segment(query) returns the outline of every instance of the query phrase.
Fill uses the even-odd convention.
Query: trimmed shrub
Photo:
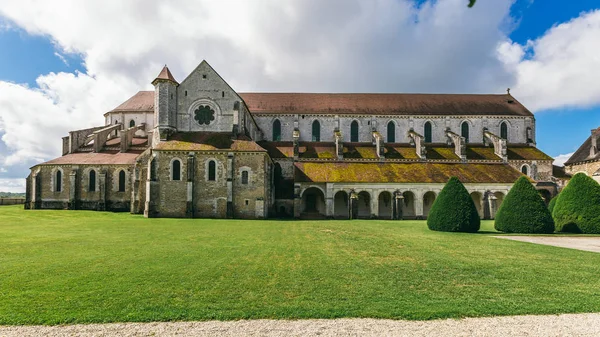
[[[435,231],[456,232],[477,232],[480,227],[480,218],[473,200],[464,186],[456,177],[451,177],[438,196],[435,200],[432,206],[427,219],[428,228]]]
[[[552,216],[539,193],[526,177],[522,175],[515,183],[503,201],[496,215],[495,222],[495,226],[496,230],[508,233],[553,233],[555,228]]]
[[[571,179],[567,185],[559,195],[556,202],[552,213],[555,223],[557,231],[564,232],[570,232],[592,234],[596,234],[600,233],[600,185],[594,180],[583,173],[578,173]]]
[[[551,214],[552,214],[554,207],[556,203],[557,197],[558,199],[558,195],[554,197],[553,197],[549,203],[548,205],[548,209],[550,213]]]

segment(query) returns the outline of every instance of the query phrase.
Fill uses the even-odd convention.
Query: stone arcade
[[[482,218],[493,218],[498,207],[515,180],[522,174],[530,176],[547,199],[556,192],[552,181],[552,159],[535,147],[535,117],[509,93],[496,95],[450,94],[323,94],[301,93],[237,93],[204,61],[179,84],[166,66],[153,82],[154,92],[141,91],[105,115],[105,125],[71,132],[63,140],[63,156],[32,167],[27,182],[26,209],[74,209],[128,211],[151,217],[261,218],[274,217],[319,218],[370,218],[393,219],[425,218],[433,202],[449,177],[457,176],[470,192]]]

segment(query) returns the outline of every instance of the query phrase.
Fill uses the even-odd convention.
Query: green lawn
[[[130,321],[151,321],[268,318],[316,318],[361,317],[423,319],[455,317],[523,314],[541,314],[600,311],[600,254],[491,238],[493,223],[483,222],[484,234],[455,234],[428,231],[424,221],[273,221],[154,219],[122,214],[75,211],[23,211],[20,206],[2,206],[0,210],[0,324],[49,324]]]

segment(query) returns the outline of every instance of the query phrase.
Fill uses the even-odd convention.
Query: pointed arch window
[[[521,169],[521,171],[524,175],[529,176],[529,167],[527,165],[523,165]]]
[[[57,192],[61,192],[62,190],[62,172],[61,170],[57,170],[56,172],[55,181],[55,191]]]
[[[129,125],[130,129],[132,127],[135,127],[135,122],[132,118],[132,120],[130,120]]]
[[[387,125],[387,142],[390,143],[394,143],[396,142],[395,135],[395,124],[393,121],[389,121]]]
[[[125,188],[126,184],[125,182],[126,178],[125,172],[126,171],[122,170],[119,172],[118,179],[118,191],[121,192],[125,192]]]
[[[424,141],[427,143],[431,143],[432,141],[432,123],[428,121],[424,124]]]
[[[507,140],[508,138],[508,126],[506,122],[502,122],[500,126],[500,137],[503,139]]]
[[[171,170],[172,176],[172,180],[175,181],[180,181],[181,179],[181,161],[177,159],[175,160],[173,160]]]
[[[242,171],[241,178],[241,183],[245,185],[247,185],[249,180],[249,175],[248,171]]]
[[[317,120],[315,120],[312,124],[312,141],[315,142],[319,142],[320,140],[320,122]]]
[[[96,174],[95,170],[91,169],[89,173],[88,186],[88,191],[91,192],[95,192],[96,190]]]
[[[466,142],[468,143],[469,141],[469,126],[467,122],[466,121],[462,123],[461,128],[461,136],[464,137]]]
[[[216,181],[216,165],[215,161],[211,160],[208,164],[208,180],[211,181]]]
[[[273,122],[272,135],[273,141],[281,141],[281,122],[277,119]]]
[[[359,126],[357,121],[352,121],[351,123],[350,134],[351,138],[350,141],[353,142],[358,142],[359,140]]]

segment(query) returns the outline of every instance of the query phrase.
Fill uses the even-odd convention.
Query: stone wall
[[[593,174],[600,170],[600,161],[589,161],[587,162],[579,163],[572,165],[565,166],[565,170],[567,174],[573,175],[577,173],[584,173],[594,179],[600,183],[600,176],[593,176]]]
[[[202,218],[248,218],[267,217],[266,211],[272,204],[270,195],[271,191],[269,183],[271,176],[268,156],[264,153],[230,152],[199,152],[191,153],[194,159],[193,176],[193,182],[188,182],[188,152],[180,151],[154,151],[157,173],[157,181],[151,183],[151,190],[156,190],[150,194],[155,209],[151,216],[166,217],[183,217],[190,216]],[[177,181],[173,180],[171,171],[173,160],[181,160],[181,180]],[[214,161],[216,164],[215,181],[209,180],[208,166],[210,161]],[[248,184],[242,184],[242,175],[244,171],[248,172]],[[187,214],[188,200],[193,206],[192,214]],[[232,213],[227,212],[230,206]],[[262,210],[257,212],[257,207]]]
[[[457,134],[461,135],[461,124],[466,121],[470,127],[470,143],[483,143],[483,129],[486,128],[493,133],[500,136],[500,126],[503,121],[508,125],[508,144],[523,144],[527,142],[526,135],[527,126],[532,125],[532,132],[535,132],[535,121],[529,117],[481,116],[483,117],[465,116],[439,117],[435,116],[369,116],[333,115],[264,115],[256,114],[255,120],[264,133],[265,137],[268,141],[273,141],[272,127],[273,123],[277,118],[281,123],[281,141],[292,141],[292,132],[294,128],[294,122],[297,118],[300,134],[300,141],[312,141],[312,122],[317,119],[321,125],[321,141],[328,142],[334,142],[333,130],[339,126],[345,143],[350,141],[350,126],[353,120],[359,123],[359,142],[372,142],[372,127],[384,137],[384,141],[387,142],[387,124],[392,121],[395,125],[395,142],[400,143],[409,143],[408,132],[412,127],[419,134],[424,134],[424,124],[429,121],[432,125],[432,143],[445,143],[447,139],[445,132],[447,127]]]
[[[34,196],[27,197],[36,205],[30,208],[53,209],[77,209],[123,211],[130,211],[131,189],[130,185],[132,170],[131,165],[42,165],[33,168],[31,176],[28,180],[29,184],[28,188]],[[125,191],[119,191],[119,171],[125,171]],[[94,190],[90,192],[90,173],[93,169],[96,174],[96,181]],[[57,191],[57,171],[61,171],[62,178],[61,190]]]
[[[130,121],[134,120],[135,126],[140,125],[146,122],[146,126],[145,130],[139,130],[136,132],[136,136],[145,137],[148,135],[148,131],[154,129],[154,114],[146,112],[109,112],[105,117],[105,125],[111,125],[121,123],[124,125],[124,129],[128,129],[130,126]]]

